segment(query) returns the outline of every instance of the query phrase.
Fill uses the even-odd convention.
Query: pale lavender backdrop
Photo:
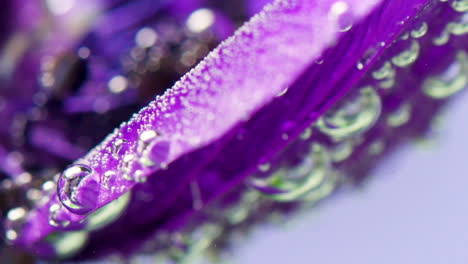
[[[281,264],[312,263],[383,264],[412,263],[437,264],[441,263],[460,264],[468,264],[468,92],[452,101],[446,110],[440,128],[436,130],[429,147],[413,144],[406,146],[390,157],[378,167],[368,184],[363,189],[345,191],[323,205],[317,210],[305,213],[286,226],[281,227],[270,225],[258,228],[245,243],[239,245],[235,259],[229,262],[241,264]]]

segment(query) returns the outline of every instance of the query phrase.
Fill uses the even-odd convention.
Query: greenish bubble
[[[325,180],[320,187],[304,196],[304,201],[305,201],[309,203],[314,204],[318,202],[326,197],[331,194],[336,187],[338,183],[338,180],[343,177],[339,172],[333,171],[328,174]]]
[[[453,0],[451,4],[452,8],[458,12],[467,12],[468,10],[468,0]]]
[[[395,71],[392,66],[390,62],[386,61],[380,68],[372,72],[372,75],[374,79],[378,80],[382,80],[388,78],[393,78],[395,75]]]
[[[468,33],[468,22],[466,23],[449,23],[447,26],[447,31],[448,31],[454,35],[460,36]]]
[[[118,219],[125,210],[129,203],[131,195],[129,191],[121,196],[117,199],[95,211],[86,218],[87,219],[86,230],[91,231],[97,230],[113,222]]]
[[[83,248],[86,243],[88,239],[88,232],[84,231],[73,231],[71,232],[53,233],[48,236],[45,240],[54,248],[57,258],[66,258],[71,257],[77,253]]]
[[[217,238],[222,234],[222,227],[215,224],[209,223],[200,227],[193,231],[188,240],[188,250],[183,255],[177,263],[185,264],[196,263],[206,258],[207,252],[214,241]]]
[[[346,141],[341,142],[334,147],[332,154],[332,160],[335,162],[340,162],[345,160],[351,156],[352,152],[354,147],[352,142],[349,140],[344,140]]]
[[[225,213],[228,221],[232,224],[237,224],[242,222],[248,218],[250,212],[257,206],[258,206],[258,202],[260,198],[260,193],[254,190],[250,190],[245,192],[240,200],[234,206],[227,209]]]
[[[258,165],[258,170],[261,172],[266,172],[270,169],[271,165],[268,163],[263,163]]]
[[[285,202],[293,201],[301,199],[301,197],[317,188],[322,184],[330,169],[330,160],[328,150],[322,145],[316,143],[311,146],[310,153],[306,156],[298,166],[288,169],[285,168],[281,169],[266,179],[255,178],[251,180],[251,185],[263,194],[273,200]],[[275,192],[265,191],[266,188],[275,190]]]
[[[398,109],[388,115],[387,120],[387,124],[392,127],[398,127],[403,125],[407,123],[409,120],[411,116],[411,105],[409,104],[402,104]]]
[[[433,41],[434,45],[441,46],[447,44],[450,39],[451,34],[458,36],[460,36],[468,33],[468,23],[465,21],[461,21],[460,23],[454,22],[448,23],[443,30],[440,35],[436,37]],[[467,17],[466,14],[465,17]]]
[[[381,101],[379,96],[371,86],[368,86],[361,89],[358,96],[349,100],[345,100],[343,105],[340,105],[336,108],[329,111],[317,121],[317,128],[323,133],[335,139],[340,139],[347,138],[366,131],[376,122],[380,115],[381,111]]]
[[[468,57],[466,53],[462,51],[458,51],[457,56],[456,62],[453,63],[444,74],[436,77],[431,77],[426,80],[423,85],[423,92],[428,96],[435,99],[443,99],[451,96],[455,94],[465,88],[468,84]]]
[[[422,22],[424,23],[421,23],[420,27],[417,28],[412,30],[411,33],[410,33],[413,38],[420,38],[424,36],[427,32],[428,30],[428,26],[426,22]]]
[[[378,155],[382,153],[384,151],[385,147],[385,143],[383,141],[379,140],[370,144],[368,149],[368,153],[371,155]]]
[[[403,51],[399,54],[395,56],[391,59],[393,64],[399,67],[406,67],[410,65],[415,62],[419,55],[420,51],[420,46],[417,40],[412,40],[410,45],[409,48]]]
[[[309,127],[307,128],[301,133],[300,137],[302,140],[306,140],[310,138],[312,135],[312,128]]]

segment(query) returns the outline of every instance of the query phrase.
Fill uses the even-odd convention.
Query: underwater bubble
[[[372,72],[372,77],[377,80],[380,80],[379,85],[379,87],[383,89],[387,89],[391,88],[395,84],[395,80],[396,72],[394,68],[390,62],[388,61],[387,61],[383,63],[381,67],[377,69]]]
[[[91,231],[97,230],[102,228],[108,225],[116,220],[120,217],[127,207],[130,201],[131,193],[127,192],[115,200],[104,206],[100,208],[91,214],[87,217],[86,230]]]
[[[316,189],[312,192],[310,192],[303,197],[304,201],[310,203],[310,204],[314,204],[318,202],[332,193],[332,192],[336,187],[340,178],[342,179],[343,177],[339,172],[333,171],[329,171],[326,178],[325,178],[323,183]]]
[[[447,44],[452,34],[458,36],[460,36],[468,33],[468,13],[462,17],[462,18],[460,22],[452,22],[447,24],[444,29],[440,34],[440,35],[434,38],[433,40],[433,44],[439,46],[441,46]]]
[[[145,173],[141,170],[136,170],[134,174],[134,178],[136,182],[138,182],[143,183],[147,181],[147,175],[145,175]]]
[[[304,140],[308,140],[312,135],[312,128],[310,127],[306,128],[300,135],[300,139]]]
[[[468,56],[464,51],[459,51],[456,56],[457,58],[455,62],[442,74],[436,77],[431,77],[426,80],[423,85],[423,92],[428,96],[435,99],[443,99],[449,97],[462,90],[468,85]]]
[[[411,115],[411,111],[412,109],[410,104],[402,104],[399,108],[388,115],[387,120],[387,124],[392,127],[398,127],[403,125],[407,123],[410,119]]]
[[[123,157],[122,168],[121,167],[122,172],[122,176],[125,180],[132,181],[135,179],[130,175],[131,173],[133,163],[136,158],[137,157],[133,154],[128,154]]]
[[[356,66],[358,70],[362,70],[364,68],[364,64],[362,62],[358,62],[356,65]]]
[[[60,202],[71,212],[77,214],[86,214],[95,208],[97,203],[97,199],[99,195],[100,185],[89,177],[94,172],[89,166],[81,164],[76,164],[67,168],[60,176],[58,183],[57,191]]]
[[[109,189],[110,185],[110,182],[111,178],[115,176],[117,174],[113,171],[106,171],[103,175],[102,182],[102,186],[107,189]]]
[[[137,152],[140,153],[144,152],[147,147],[148,147],[149,143],[159,136],[159,135],[156,131],[152,130],[146,130],[140,134],[138,142],[138,147]]]
[[[242,196],[240,200],[231,207],[226,210],[224,215],[226,216],[228,222],[232,224],[236,224],[242,222],[248,218],[249,214],[252,210],[259,205],[260,193],[256,191],[252,190],[247,190]]]
[[[411,37],[416,38],[420,38],[424,36],[427,32],[428,30],[428,26],[426,22],[422,22],[424,23],[421,23],[420,27],[412,30],[410,34],[411,34]]]
[[[177,262],[182,264],[197,263],[204,263],[202,259],[205,253],[216,239],[222,234],[223,228],[220,226],[213,223],[207,223],[193,231],[187,243],[188,247],[185,253]]]
[[[377,120],[379,118],[381,110],[381,99],[371,86],[366,86],[359,91],[359,95],[353,98],[342,101],[343,103],[326,112],[317,122],[317,128],[323,133],[335,139],[340,139],[349,137],[363,132],[370,128]]]
[[[400,39],[403,40],[407,40],[409,38],[410,34],[409,32],[405,32],[405,33],[401,35]]]
[[[164,167],[164,164],[168,157],[170,152],[170,146],[171,148],[170,142],[166,141],[156,141],[151,143],[150,143],[143,152],[141,157],[140,159],[140,163],[144,166],[149,167],[154,166],[158,166],[162,168]]]
[[[351,156],[354,146],[353,147],[353,142],[350,140],[344,140],[336,145],[331,153],[332,159],[335,162],[339,162],[343,161],[347,159]]]
[[[58,214],[62,207],[60,204],[53,204],[49,209],[49,217],[48,221],[51,226],[58,227],[67,227],[70,223],[70,221],[66,220],[59,219]]]
[[[117,158],[122,147],[127,141],[128,140],[122,139],[116,139],[113,143],[112,146],[113,148],[112,155],[115,157],[113,158]]]
[[[451,4],[452,8],[458,12],[467,12],[468,10],[468,0],[453,0]]]
[[[293,201],[301,199],[301,197],[319,187],[325,179],[330,167],[329,154],[325,147],[316,143],[311,146],[310,153],[306,156],[298,166],[288,169],[281,169],[269,177],[267,178],[251,178],[250,185],[261,193],[273,200],[285,202]]]
[[[59,258],[66,258],[70,257],[74,255],[82,249],[86,243],[88,239],[88,232],[84,231],[73,231],[71,232],[53,233],[48,236],[45,240],[55,251],[56,256]]]
[[[468,33],[468,21],[465,21],[462,23],[449,23],[446,30],[453,34],[453,35],[460,36]],[[467,20],[468,20],[468,15],[465,15],[466,19]]]
[[[420,51],[420,46],[417,40],[412,40],[409,48],[403,51],[391,59],[393,64],[399,67],[406,67],[415,62],[419,55]]]
[[[380,140],[377,140],[369,145],[368,149],[368,153],[371,155],[377,155],[381,154],[384,150],[385,149],[385,145],[384,141]]]
[[[441,34],[433,39],[433,44],[437,46],[441,46],[447,44],[450,38],[450,32],[446,29],[441,32]]]
[[[289,89],[289,87],[285,87],[287,88],[284,88],[281,92],[276,95],[276,97],[281,97],[287,93]]]
[[[267,172],[271,167],[270,163],[261,163],[263,164],[259,164],[258,167],[257,167],[260,172]]]
[[[392,66],[390,62],[386,61],[380,68],[372,72],[373,79],[380,80],[388,78],[393,78],[395,75],[395,71]]]

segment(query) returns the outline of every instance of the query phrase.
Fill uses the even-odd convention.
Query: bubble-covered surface
[[[413,75],[420,77],[439,76],[449,63],[454,50],[460,49],[464,32],[457,27],[447,42],[450,46],[439,51],[432,40],[445,26],[430,21],[430,12],[452,15],[445,7],[459,13],[460,7],[451,2],[436,7],[435,1],[414,1],[413,6],[400,0],[384,4],[363,21],[356,19],[373,5],[353,5],[352,1],[321,2],[324,10],[314,9],[326,24],[317,31],[309,25],[310,7],[306,2],[293,3],[278,1],[277,5],[258,16],[247,26],[226,42],[178,83],[175,87],[125,123],[87,156],[76,162],[91,167],[93,174],[85,188],[98,182],[101,188],[86,188],[80,191],[80,184],[73,184],[78,195],[63,204],[79,215],[67,213],[66,209],[57,207],[57,197],[49,193],[50,200],[38,205],[28,218],[41,220],[45,214],[53,215],[56,219],[79,223],[90,208],[99,208],[132,189],[132,199],[124,215],[116,222],[91,235],[90,245],[84,251],[96,249],[104,234],[121,235],[134,242],[146,236],[140,231],[152,229],[157,225],[163,230],[171,232],[185,226],[193,215],[204,217],[200,212],[255,171],[266,173],[278,169],[279,162],[272,157],[294,141],[290,151],[295,153],[316,141],[324,142],[331,162],[338,168],[360,175],[353,170],[387,151],[390,127],[404,127],[409,123],[416,127],[424,121],[408,122],[422,110],[412,106],[410,114],[402,100],[430,105],[437,104],[417,97],[417,89],[426,78],[412,79]],[[315,191],[301,190],[300,194],[283,200],[316,202],[328,195],[345,178],[333,168],[326,181]],[[135,35],[136,44],[143,47],[156,43],[155,31],[146,30]],[[325,115],[314,127],[310,125],[325,111],[351,90],[349,94],[334,109],[331,120],[324,126]],[[113,92],[126,91],[128,83],[119,77],[108,84]],[[25,244],[33,243],[58,227],[51,224],[42,234],[24,233],[32,235],[24,240]],[[249,212],[241,209],[235,211],[232,222],[241,222],[249,217]],[[306,159],[300,155],[292,155],[299,160],[285,159],[292,171]],[[196,31],[208,25],[195,23],[199,15],[209,14],[200,9],[190,25]],[[177,235],[170,235],[172,246],[182,244],[176,251],[187,246]],[[448,61],[440,61],[438,66],[432,56],[431,50],[436,54],[447,54]],[[317,43],[313,36],[327,32],[323,43]],[[73,188],[65,188],[60,200],[66,200]],[[338,135],[331,134],[329,127],[342,129]],[[374,35],[368,33],[385,25],[385,29]],[[94,110],[100,112],[111,106],[104,104]],[[119,234],[119,226],[127,226],[130,230]],[[97,197],[95,206],[89,203],[89,197]],[[364,99],[353,103],[357,95],[363,95]],[[349,24],[348,18],[354,16],[356,23]],[[278,72],[275,65],[281,62],[282,71]],[[316,186],[315,178],[311,176],[311,186]],[[190,248],[182,251],[182,256],[191,252]],[[282,49],[276,49],[282,43],[289,43]],[[126,245],[125,241],[114,241],[119,245]],[[87,57],[87,50],[82,50],[81,55]],[[311,61],[317,61],[314,67],[309,67]],[[322,87],[320,92],[310,87]],[[461,18],[453,15],[453,22]],[[258,197],[252,201],[266,201]],[[340,38],[335,42],[338,31]],[[66,185],[59,183],[59,189]]]

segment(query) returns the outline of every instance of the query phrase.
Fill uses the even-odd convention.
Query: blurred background
[[[71,0],[47,0],[42,7],[33,2],[22,0],[16,2],[1,0],[6,2],[4,19],[0,29],[11,34],[9,39],[0,37],[3,42],[0,65],[0,148],[1,209],[4,217],[9,209],[19,206],[32,207],[48,190],[44,188],[57,173],[96,144],[115,127],[168,88],[180,77],[268,1],[200,1],[194,6],[179,9],[187,0],[176,6],[169,4],[154,5],[152,1],[134,1],[140,4],[131,12],[118,11],[133,7],[123,0],[82,1],[83,5]],[[468,209],[466,188],[468,167],[468,121],[468,93],[454,97],[445,108],[428,137],[403,146],[384,158],[360,188],[344,188],[311,210],[304,210],[294,217],[258,226],[244,238],[235,241],[232,252],[225,255],[227,263],[249,264],[260,263],[278,264],[291,263],[467,263]],[[152,263],[152,259],[138,258],[135,263]],[[27,190],[30,196],[9,200]],[[90,17],[98,21],[93,27],[85,23]],[[8,32],[10,25],[20,28],[19,32]],[[126,25],[115,21],[134,21]],[[97,16],[98,8],[107,11]],[[155,1],[161,4],[172,1]]]
[[[384,159],[378,166],[361,189],[341,190],[314,210],[302,213],[296,218],[288,221],[279,229],[277,225],[259,226],[250,236],[248,243],[239,243],[233,263],[251,264],[264,263],[274,264],[295,263],[357,263],[361,264],[428,263],[435,264],[442,263],[463,264],[468,262],[468,252],[466,244],[468,237],[468,194],[467,190],[468,182],[468,121],[468,92],[460,95],[447,105],[429,137],[424,140],[405,145]]]

